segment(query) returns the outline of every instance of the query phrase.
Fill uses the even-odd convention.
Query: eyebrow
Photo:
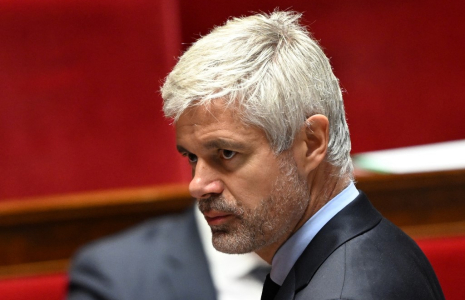
[[[243,144],[245,143],[236,142],[220,138],[213,140],[211,140],[204,144],[205,149],[230,149],[239,150],[243,150],[247,147]]]
[[[209,150],[214,149],[226,149],[243,150],[247,148],[247,147],[244,143],[236,142],[220,138],[218,139],[212,140],[205,143],[204,147]],[[180,145],[176,146],[178,152],[182,154],[183,153],[191,153],[187,149]]]

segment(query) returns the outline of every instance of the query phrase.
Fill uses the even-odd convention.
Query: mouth
[[[235,216],[232,214],[218,211],[210,210],[212,211],[203,212],[205,218],[209,226],[221,225],[229,221],[229,219],[233,218]]]

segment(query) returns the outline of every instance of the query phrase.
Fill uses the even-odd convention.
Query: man
[[[259,299],[266,274],[270,269],[257,255],[233,256],[218,252],[211,246],[211,232],[199,210],[191,209],[181,214],[156,218],[126,231],[90,244],[79,251],[72,263],[69,278],[68,300],[228,300],[242,299],[247,300]],[[266,273],[262,272],[266,265]]]
[[[187,158],[192,167],[193,177],[189,187],[212,231],[212,243],[217,250],[227,253],[242,253],[255,252],[273,267],[263,289],[262,299],[443,299],[442,291],[429,262],[414,242],[375,210],[365,195],[354,187],[350,154],[351,147],[340,87],[327,58],[317,43],[298,22],[300,14],[276,11],[268,15],[262,14],[230,20],[199,40],[185,52],[162,86],[165,115],[175,121],[178,151]]]

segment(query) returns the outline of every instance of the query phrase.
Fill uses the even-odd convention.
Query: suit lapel
[[[279,290],[274,299],[275,300],[293,300],[296,292],[296,287],[295,285],[297,280],[296,279],[295,270],[296,269],[292,268],[286,278],[285,281]]]
[[[177,224],[176,237],[171,237],[173,243],[167,246],[167,262],[169,266],[168,275],[170,283],[171,282],[176,299],[181,300],[189,299],[192,300],[216,300],[216,293],[210,273],[206,257],[201,242],[195,219],[193,208],[186,218],[181,221]]]
[[[296,262],[283,284],[274,300],[286,300],[293,299],[295,294],[306,286],[307,286],[315,273],[324,261],[340,246],[349,240],[369,230],[375,226],[381,221],[382,217],[371,204],[366,196],[360,191],[359,196],[355,199],[328,222],[318,233],[310,243]]]

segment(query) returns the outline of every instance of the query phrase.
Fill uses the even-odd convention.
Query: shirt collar
[[[287,275],[299,257],[314,237],[328,221],[332,218],[347,205],[355,199],[359,193],[352,181],[344,190],[326,204],[319,210],[295,233],[283,244],[274,256],[272,262],[272,268],[270,276],[275,283],[282,285]]]

